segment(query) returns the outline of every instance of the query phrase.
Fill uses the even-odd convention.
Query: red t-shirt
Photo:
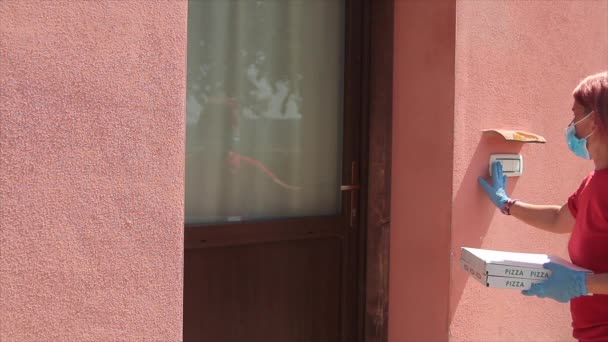
[[[585,178],[578,190],[568,198],[568,206],[576,221],[569,242],[568,248],[570,259],[574,264],[591,270],[595,273],[608,273],[608,169],[602,169],[591,173]],[[571,299],[570,305],[573,323],[573,336],[581,341],[608,341],[608,295],[596,295],[590,296],[583,296]]]

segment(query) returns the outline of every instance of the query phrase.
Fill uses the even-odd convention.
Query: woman
[[[493,163],[492,185],[482,178],[478,179],[489,197],[504,214],[511,215],[528,224],[544,230],[556,233],[571,233],[568,248],[570,259],[575,264],[593,271],[591,274],[572,270],[550,262],[544,266],[552,271],[551,277],[543,282],[523,291],[524,295],[551,298],[561,302],[570,302],[573,325],[573,336],[582,341],[608,341],[608,71],[587,77],[574,90],[573,118],[566,130],[566,137],[569,149],[579,157],[593,160],[596,168],[582,182],[580,186],[563,206],[549,205],[534,205],[510,198],[506,192],[506,178],[502,173],[501,163]]]

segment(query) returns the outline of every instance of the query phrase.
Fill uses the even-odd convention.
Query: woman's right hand
[[[494,161],[492,164],[492,184],[489,184],[483,177],[479,177],[478,181],[497,208],[501,209],[510,199],[506,193],[507,179],[502,170],[502,163],[498,161]]]

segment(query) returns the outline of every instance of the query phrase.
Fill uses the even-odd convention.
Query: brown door
[[[359,247],[364,243],[358,218],[359,202],[358,196],[362,101],[362,1],[330,0],[266,0],[190,0],[188,22],[188,77],[187,100],[184,297],[184,340],[219,342],[241,341],[314,342],[358,341],[360,335],[361,307],[362,252]]]

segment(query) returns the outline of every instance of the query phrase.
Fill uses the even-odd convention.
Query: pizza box
[[[463,269],[483,284],[489,287],[506,288],[528,289],[532,284],[541,282],[549,277],[552,272],[542,267],[544,264],[550,261],[558,263],[569,268],[581,271],[592,272],[577,266],[559,257],[545,254],[525,253],[512,252],[462,247],[460,263]]]

